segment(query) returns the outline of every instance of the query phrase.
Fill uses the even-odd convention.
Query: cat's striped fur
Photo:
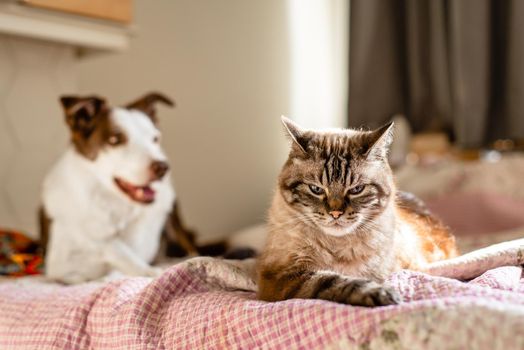
[[[398,293],[381,284],[387,275],[402,268],[418,269],[428,262],[456,256],[454,238],[442,224],[430,214],[421,202],[413,196],[396,191],[392,173],[387,161],[387,151],[392,138],[392,124],[374,131],[336,130],[320,131],[305,130],[283,117],[283,122],[293,141],[289,157],[280,175],[278,185],[269,214],[269,234],[265,249],[259,260],[259,299],[273,301],[295,298],[315,298],[355,305],[373,306],[394,304],[400,301]]]

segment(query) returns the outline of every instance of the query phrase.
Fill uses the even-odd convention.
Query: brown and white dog
[[[104,99],[97,96],[62,96],[61,101],[71,135],[71,144],[47,175],[43,187],[43,207],[41,212],[42,240],[46,248],[46,273],[49,277],[67,283],[77,283],[100,278],[114,271],[129,275],[156,276],[160,271],[150,265],[159,251],[162,232],[166,226],[172,238],[176,230],[181,231],[177,238],[186,252],[195,253],[193,235],[182,227],[175,209],[172,217],[167,220],[175,202],[175,193],[172,186],[167,158],[160,145],[160,132],[157,126],[155,104],[160,103],[170,106],[175,105],[170,99],[159,93],[150,93],[123,107],[111,107]]]

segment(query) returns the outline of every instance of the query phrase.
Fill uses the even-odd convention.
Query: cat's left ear
[[[387,159],[387,155],[391,144],[393,140],[394,121],[387,124],[377,129],[370,132],[369,133],[366,138],[365,155],[367,159]]]

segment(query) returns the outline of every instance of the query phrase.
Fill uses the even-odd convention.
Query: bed
[[[315,300],[291,300],[275,303],[265,303],[255,299],[255,286],[246,269],[227,261],[210,258],[195,258],[170,268],[160,277],[154,280],[146,278],[127,278],[107,283],[92,283],[76,286],[62,286],[43,282],[36,279],[22,279],[0,284],[0,349],[7,349],[287,349],[294,348],[311,349],[364,347],[369,349],[400,348],[439,349],[443,347],[487,349],[520,349],[524,347],[524,285],[521,266],[504,266],[491,269],[466,283],[454,279],[407,271],[401,271],[390,276],[387,282],[402,294],[404,301],[401,305],[377,308],[356,307]],[[523,242],[520,253],[524,253]]]
[[[521,265],[524,261],[524,240],[520,239],[491,250],[474,253],[453,266],[441,265],[425,272],[401,271],[389,276],[387,283],[401,293],[404,300],[400,305],[377,308],[354,307],[323,301],[297,299],[274,303],[261,302],[255,299],[256,286],[253,280],[253,261],[235,262],[210,258],[195,258],[168,268],[160,278],[124,278],[108,282],[96,282],[75,286],[65,286],[47,282],[43,277],[35,277],[4,280],[0,285],[0,349],[296,349],[387,349],[411,348],[428,349],[458,348],[493,349],[524,349],[524,282]],[[515,184],[505,179],[499,187],[501,175],[487,164],[466,166],[448,166],[442,169],[405,169],[399,173],[399,186],[421,194],[432,207],[460,205],[449,212],[462,214],[462,219],[454,223],[463,251],[472,250],[496,242],[524,237],[524,225],[518,225],[524,206],[508,217],[515,225],[506,227],[506,220],[474,219],[475,212],[464,215],[463,202],[452,197],[461,194],[467,196],[481,194],[490,206],[491,196],[518,204],[524,196],[511,189]],[[514,173],[524,169],[524,162],[520,158],[496,165]],[[427,179],[432,174],[435,179],[429,186]],[[474,231],[472,220],[480,223]],[[499,183],[493,188],[493,175]],[[427,181],[419,180],[422,173]],[[446,198],[454,198],[446,204]]]

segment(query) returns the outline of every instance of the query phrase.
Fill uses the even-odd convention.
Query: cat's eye
[[[309,189],[312,190],[310,191],[316,195],[320,195],[324,193],[324,191],[321,187],[313,185],[309,185]]]
[[[366,185],[359,185],[350,189],[349,192],[352,195],[356,195],[360,193],[364,190],[365,186]]]
[[[115,133],[110,135],[107,141],[109,145],[114,146],[120,145],[120,144],[124,143],[125,139],[123,134],[119,133]]]

